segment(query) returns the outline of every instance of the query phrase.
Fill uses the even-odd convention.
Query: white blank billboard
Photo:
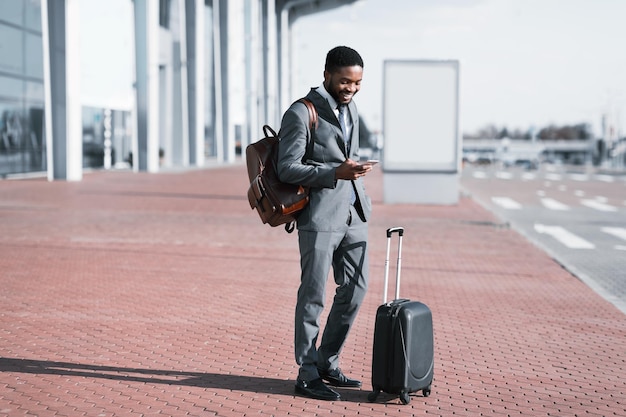
[[[459,66],[458,61],[400,60],[387,60],[384,64],[384,100],[383,104],[384,124],[384,140],[383,167],[384,171],[433,172],[457,173],[458,169],[459,135],[458,98]]]

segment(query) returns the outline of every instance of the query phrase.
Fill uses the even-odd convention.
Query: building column
[[[235,162],[235,127],[233,121],[233,104],[232,87],[233,79],[237,79],[231,73],[231,50],[235,48],[230,46],[229,40],[232,42],[235,37],[230,38],[231,26],[234,20],[240,17],[235,15],[235,6],[234,2],[221,1],[214,1],[214,4],[219,2],[219,9],[215,12],[219,16],[220,24],[219,28],[220,34],[219,42],[220,66],[215,72],[220,74],[222,85],[220,97],[216,95],[216,102],[221,103],[222,109],[222,157],[219,161],[230,162]]]
[[[136,147],[133,151],[133,166],[136,171],[158,172],[159,167],[159,65],[158,61],[159,41],[159,15],[158,2],[150,0],[134,0],[135,36],[135,56],[136,78],[135,82],[136,106],[135,112],[136,116]]]
[[[227,14],[221,10],[227,7],[225,1],[213,0],[213,42],[214,66],[213,70],[214,78],[213,82],[214,86],[215,107],[214,108],[214,134],[216,149],[216,159],[220,162],[225,161],[225,143],[227,143],[227,137],[228,132],[226,120],[228,115],[227,98],[227,88],[224,88],[228,81],[226,70],[227,66],[227,22],[221,18]]]
[[[288,107],[289,100],[291,96],[290,83],[292,78],[291,69],[291,32],[290,17],[291,5],[288,3],[280,12],[278,43],[278,77],[280,81],[279,90],[280,94],[278,98],[278,107],[281,113],[285,111]]]
[[[280,123],[279,94],[275,94],[279,89],[278,66],[279,68],[278,33],[277,29],[278,23],[276,13],[276,0],[267,0],[267,5],[266,18],[267,22],[266,27],[266,43],[265,47],[266,55],[266,92],[265,96],[266,106],[266,117],[267,123],[277,125]]]
[[[80,96],[80,64],[79,25],[80,21],[79,10],[80,0],[42,0],[41,5],[44,64],[45,115],[45,126],[48,155],[48,180],[57,180],[80,181],[82,177],[82,124]]]
[[[259,95],[260,73],[259,69],[261,60],[262,52],[259,45],[260,23],[260,5],[258,0],[248,0],[246,3],[244,28],[245,44],[244,54],[246,61],[245,86],[246,84],[245,111],[248,122],[242,138],[242,157],[245,157],[245,150],[248,145],[256,141],[263,134],[259,122],[259,114],[261,99]]]
[[[188,104],[187,109],[188,113],[189,155],[189,165],[203,166],[205,150],[204,131],[205,122],[204,107],[205,94],[204,71],[204,55],[205,51],[204,44],[204,0],[185,0],[186,23],[185,28],[187,64]]]

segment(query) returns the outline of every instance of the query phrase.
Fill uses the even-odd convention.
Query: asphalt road
[[[506,168],[490,165],[486,166],[466,166],[462,172],[461,181],[463,190],[509,225],[552,256],[555,260],[626,314],[626,172],[607,173],[590,168],[546,165],[536,170],[525,170],[519,167]]]

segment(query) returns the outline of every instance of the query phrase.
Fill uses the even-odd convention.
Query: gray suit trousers
[[[296,363],[300,365],[299,376],[301,380],[309,381],[319,377],[318,369],[334,369],[338,367],[339,355],[365,295],[368,283],[368,250],[367,246],[368,224],[361,220],[354,207],[351,207],[351,223],[342,230],[323,232],[299,230],[299,241],[301,261],[301,282],[298,293],[295,317],[295,349]],[[328,316],[319,348],[316,347],[320,329],[320,317],[324,307],[326,286],[331,266],[335,282],[337,286],[331,309]]]

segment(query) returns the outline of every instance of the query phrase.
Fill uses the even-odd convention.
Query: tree
[[[554,125],[550,125],[539,130],[536,137],[541,140],[585,140],[593,138],[590,124],[580,123],[580,124],[559,126]],[[464,139],[502,139],[506,137],[512,139],[530,140],[533,135],[531,129],[524,130],[517,128],[511,130],[505,126],[499,128],[493,124],[489,124],[472,133],[463,133]]]
[[[588,124],[577,124],[575,125],[571,125],[559,126],[551,125],[540,130],[537,137],[542,140],[585,140],[593,137]]]

